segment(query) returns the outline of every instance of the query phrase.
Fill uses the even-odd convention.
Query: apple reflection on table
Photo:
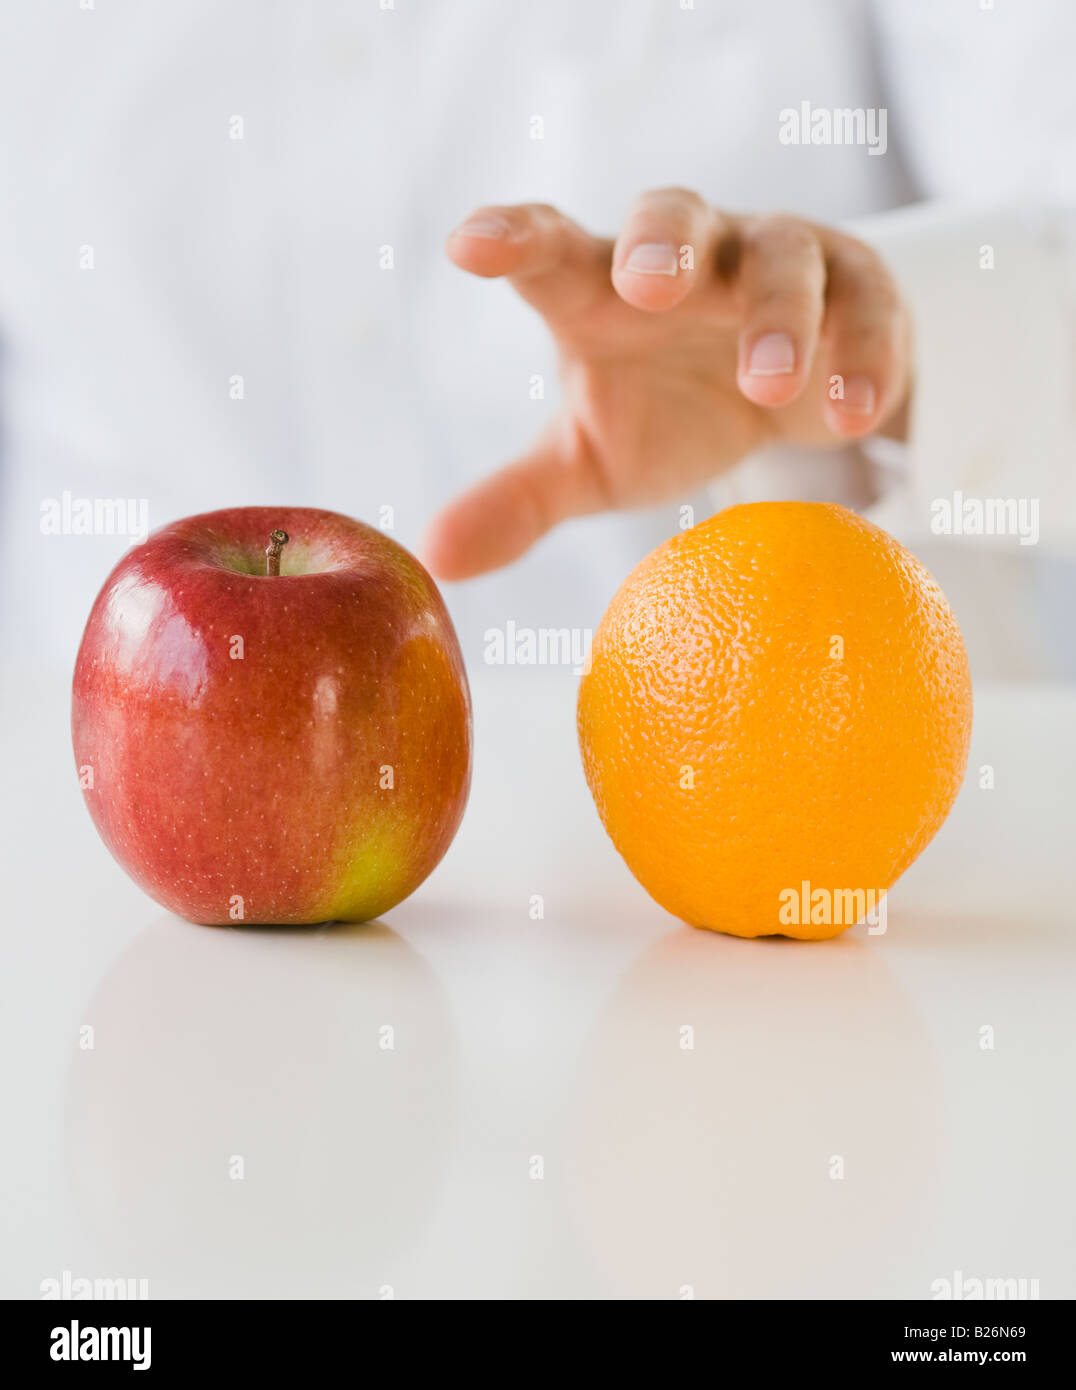
[[[110,969],[87,1007],[84,1020],[94,1028],[93,1048],[80,1052],[68,1085],[66,1153],[77,1208],[96,1266],[148,1278],[154,1297],[378,1297],[431,1219],[453,1140],[456,1041],[441,987],[426,959],[380,922],[312,928],[204,928],[165,916],[140,933]]]

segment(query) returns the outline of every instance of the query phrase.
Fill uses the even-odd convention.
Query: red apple
[[[435,584],[413,556],[381,532],[344,516],[316,509],[251,507],[207,513],[168,525],[125,554],[108,579],[90,614],[75,666],[72,723],[75,755],[87,805],[104,842],[131,877],[160,904],[185,917],[205,924],[358,921],[374,918],[410,894],[440,861],[460,823],[471,779],[470,696],[456,635]]]

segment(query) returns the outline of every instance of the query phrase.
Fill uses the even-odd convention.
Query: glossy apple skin
[[[76,766],[93,770],[84,798],[101,836],[122,867],[157,902],[192,921],[209,924],[369,921],[409,895],[440,861],[460,824],[471,780],[471,706],[463,662],[451,621],[433,581],[414,557],[381,532],[339,514],[311,509],[254,507],[207,513],[168,525],[125,554],[104,585],[87,622],[74,672],[72,726]],[[266,576],[264,550],[275,527],[289,533],[279,576]]]

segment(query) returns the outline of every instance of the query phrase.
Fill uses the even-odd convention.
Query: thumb
[[[564,426],[558,424],[542,436],[528,453],[484,479],[451,502],[433,520],[422,548],[428,566],[439,579],[462,580],[500,567],[518,558],[561,520],[601,509],[606,503],[599,476],[585,447],[566,448]]]

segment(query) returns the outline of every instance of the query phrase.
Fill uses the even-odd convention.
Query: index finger
[[[611,295],[609,275],[612,258],[612,242],[594,237],[551,205],[524,204],[512,206],[488,206],[477,209],[449,235],[445,245],[448,255],[458,267],[485,278],[507,277],[520,296],[550,320],[572,315]]]

